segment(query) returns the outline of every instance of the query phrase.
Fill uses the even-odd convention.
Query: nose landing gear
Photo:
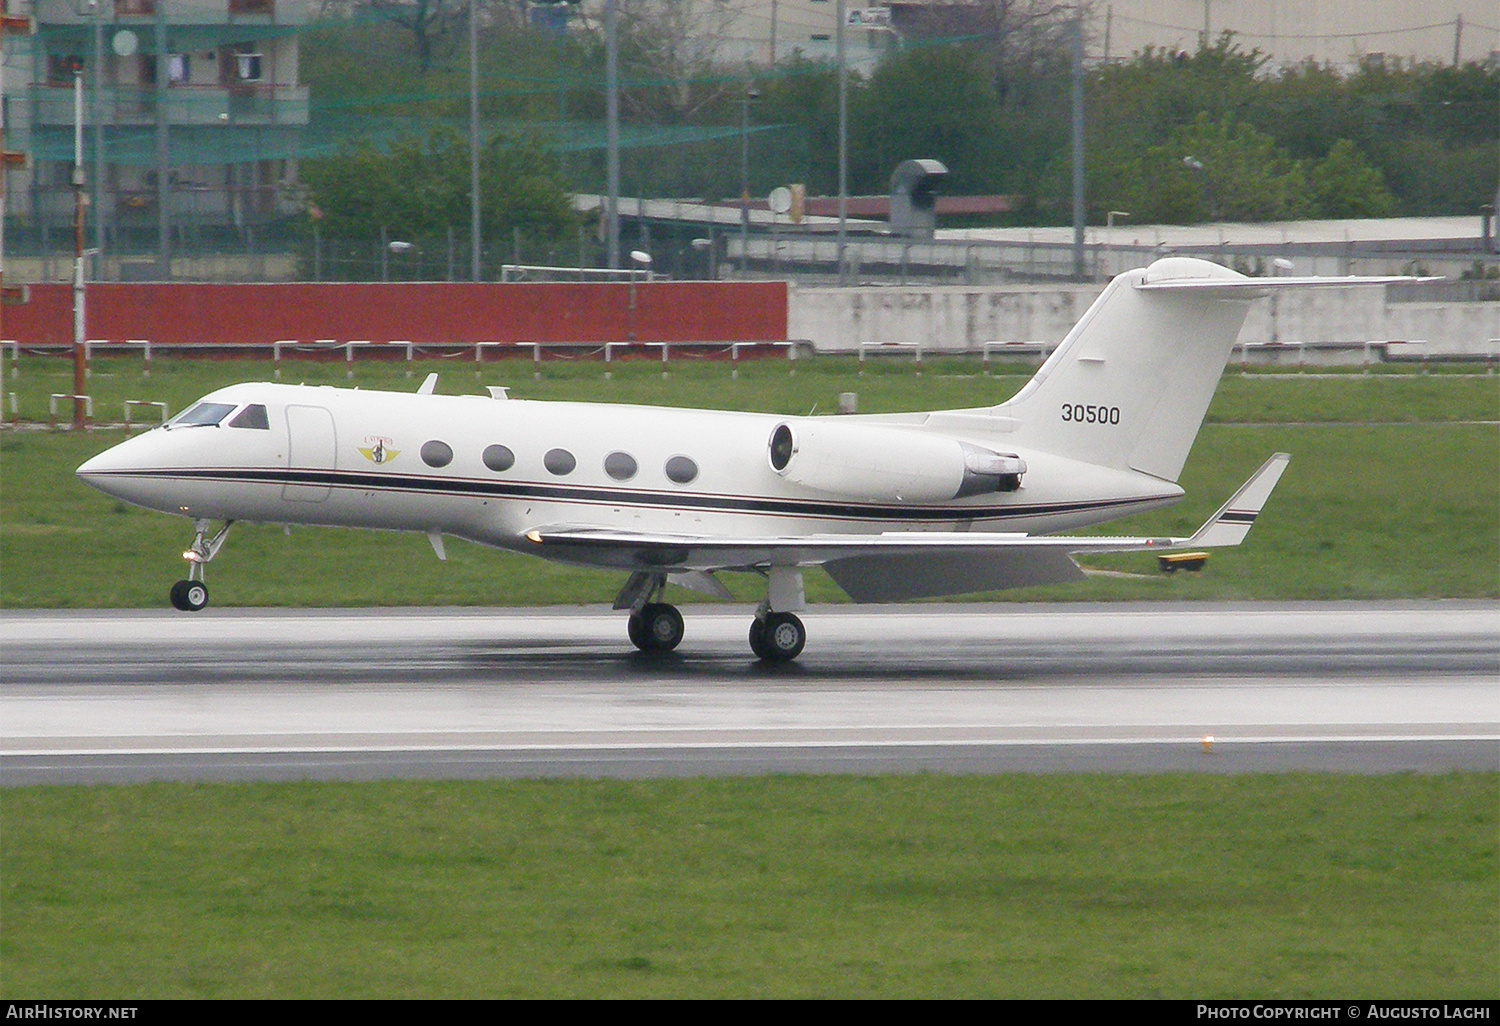
[[[175,583],[170,590],[169,597],[172,607],[182,611],[199,611],[208,604],[209,594],[204,577],[204,566],[214,558],[226,539],[233,521],[226,521],[221,529],[212,537],[208,537],[210,522],[204,519],[194,520],[195,538],[188,550],[183,553],[183,557],[188,563],[188,578]]]

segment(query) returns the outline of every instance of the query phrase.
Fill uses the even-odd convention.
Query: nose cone
[[[138,491],[142,482],[138,475],[144,465],[137,457],[140,448],[135,444],[143,439],[138,437],[112,447],[86,461],[76,469],[75,473],[80,481],[111,496],[139,503]]]

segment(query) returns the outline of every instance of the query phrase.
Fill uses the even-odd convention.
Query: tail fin
[[[1022,391],[992,412],[1018,421],[1016,441],[1034,448],[1117,469],[1131,469],[1176,482],[1255,294],[1239,288],[1215,288],[1221,283],[1252,281],[1227,268],[1194,258],[1167,258],[1115,278]],[[1189,287],[1153,289],[1149,286],[1169,282]]]

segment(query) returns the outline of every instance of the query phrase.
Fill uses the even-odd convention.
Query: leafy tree
[[[948,166],[951,175],[944,187],[957,192],[985,192],[994,186],[997,140],[992,127],[1000,117],[1000,100],[977,50],[964,44],[911,49],[886,58],[851,98],[851,175],[861,192],[884,192],[895,165],[912,158],[936,158]]]
[[[404,138],[383,149],[367,142],[352,144],[334,157],[305,161],[301,171],[308,190],[308,216],[332,237],[373,238],[385,230],[405,239],[436,238],[470,223],[470,163],[468,141],[451,129],[439,126],[424,139]],[[480,151],[482,233],[487,239],[502,238],[519,226],[528,237],[557,240],[568,236],[577,222],[558,177],[556,160],[536,139],[495,136]]]
[[[1371,166],[1350,140],[1342,139],[1334,144],[1326,158],[1313,164],[1308,174],[1312,204],[1317,216],[1329,218],[1389,217],[1395,212],[1396,204],[1378,170]]]

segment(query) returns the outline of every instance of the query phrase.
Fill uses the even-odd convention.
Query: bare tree
[[[743,88],[739,66],[745,58],[744,45],[736,38],[735,27],[744,12],[743,0],[619,0],[618,9],[622,75],[631,86],[622,94],[622,100],[635,115],[659,123],[690,123],[699,113]]]
[[[905,38],[917,40],[949,39],[968,43],[982,54],[987,68],[1002,96],[1009,93],[1017,82],[1066,70],[1073,26],[1080,4],[1087,10],[1091,5],[1085,2],[1065,4],[1044,0],[943,0],[900,8],[897,26]]]

